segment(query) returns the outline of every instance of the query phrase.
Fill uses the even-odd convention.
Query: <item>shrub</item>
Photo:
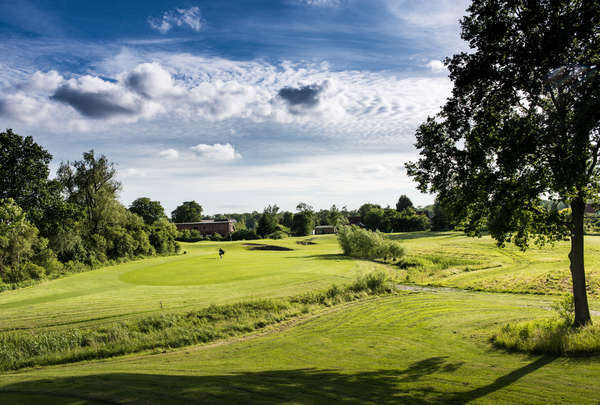
[[[373,232],[354,226],[343,226],[339,228],[337,236],[339,244],[345,255],[360,258],[371,259],[382,258],[386,260],[389,258],[395,261],[404,255],[404,250],[398,242],[386,239],[383,236],[380,232]]]
[[[240,229],[231,234],[231,239],[234,240],[252,240],[259,239],[259,237],[256,233],[255,231],[251,230],[244,229]]]
[[[272,239],[282,239],[288,236],[286,233],[280,230],[279,230],[267,235],[267,238]]]

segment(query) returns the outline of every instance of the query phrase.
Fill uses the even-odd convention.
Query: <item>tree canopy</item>
[[[430,118],[418,128],[416,145],[420,150],[420,160],[407,165],[408,173],[415,178],[422,192],[434,192],[453,217],[462,219],[466,232],[472,235],[480,235],[484,225],[499,243],[513,242],[524,249],[533,241],[541,243],[569,237],[571,241],[570,265],[575,303],[575,326],[590,322],[586,291],[583,250],[583,217],[586,202],[597,199],[600,188],[598,164],[600,145],[600,76],[597,71],[600,60],[600,5],[597,1],[574,0],[540,0],[534,1],[500,0],[474,0],[468,10],[469,14],[461,21],[463,38],[472,49],[445,60],[454,84],[452,95],[438,115]],[[572,209],[571,217],[543,208],[542,199],[565,200]]]
[[[172,221],[175,223],[192,222],[198,222],[202,220],[203,207],[193,200],[184,202],[175,209],[171,214]]]
[[[130,211],[138,215],[143,219],[145,223],[149,225],[154,223],[162,218],[166,218],[165,214],[164,209],[159,201],[153,201],[146,197],[140,197],[132,202],[129,208]]]
[[[10,128],[0,134],[0,199],[12,198],[25,212],[31,212],[32,216],[37,217],[41,216],[40,212],[43,208],[41,207],[47,188],[47,181],[49,174],[49,164],[53,156],[35,142],[31,136],[22,137],[15,133]]]
[[[413,208],[413,204],[409,197],[405,195],[401,195],[396,205],[396,209],[399,213],[409,208]]]

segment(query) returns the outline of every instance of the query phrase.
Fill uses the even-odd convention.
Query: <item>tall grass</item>
[[[320,307],[330,306],[359,299],[370,295],[383,294],[392,291],[392,286],[385,273],[381,272],[360,277],[352,285],[343,287],[333,286],[325,291],[314,292],[283,299],[269,299],[225,305],[212,305],[202,309],[185,313],[164,313],[93,329],[76,328],[41,332],[35,334],[22,331],[11,331],[0,334],[0,370],[12,370],[31,366],[57,364],[110,357],[152,349],[166,349],[214,341],[254,331],[312,311]]]
[[[584,356],[600,354],[600,326],[591,324],[577,328],[572,327],[574,316],[574,300],[572,295],[567,295],[553,305],[557,318],[548,320],[527,322],[514,325],[507,324],[497,333],[492,338],[492,342],[497,346],[511,350],[542,354],[573,356]]]

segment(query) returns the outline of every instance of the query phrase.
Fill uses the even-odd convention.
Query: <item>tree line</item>
[[[64,273],[82,271],[102,265],[149,255],[173,254],[179,250],[179,246],[175,240],[177,233],[176,227],[169,221],[163,211],[153,216],[139,216],[135,206],[128,210],[117,199],[121,185],[116,179],[116,168],[104,155],[97,156],[93,150],[83,153],[81,160],[61,162],[55,178],[49,178],[52,155],[29,136],[23,137],[8,129],[0,134],[0,287],[7,288],[6,284],[16,285],[34,279],[57,276]]]
[[[360,208],[351,211],[345,206],[339,209],[335,204],[329,209],[316,210],[310,205],[301,201],[296,208],[296,212],[282,211],[276,204],[268,205],[262,212],[218,214],[211,216],[203,215],[203,207],[195,201],[188,201],[183,203],[172,212],[172,221],[177,223],[182,222],[197,222],[208,219],[217,220],[236,219],[236,230],[231,236],[231,240],[247,240],[263,238],[279,239],[286,236],[306,236],[312,234],[314,227],[320,225],[328,225],[336,227],[349,224],[349,218],[358,219],[359,223],[367,229],[372,231],[391,232],[405,232],[430,230],[439,231],[454,229],[454,224],[441,204],[437,200],[434,204],[421,208],[414,208],[412,201],[405,195],[401,195],[395,208],[387,207],[383,208],[379,205],[370,203],[363,204]],[[199,231],[191,230],[184,230],[179,233],[178,240],[185,241],[196,241],[204,239],[217,240],[223,239],[222,234],[202,235]]]

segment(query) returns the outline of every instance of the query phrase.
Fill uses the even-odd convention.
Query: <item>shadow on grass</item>
[[[462,366],[462,362],[451,363],[444,357],[432,357],[414,363],[404,370],[385,370],[348,374],[330,370],[304,369],[236,373],[212,376],[198,376],[113,373],[30,381],[5,386],[0,389],[0,402],[4,404],[3,398],[23,398],[25,404],[28,395],[48,395],[57,404],[62,403],[73,404],[85,398],[95,401],[150,404],[155,403],[183,404],[190,403],[331,403],[354,404],[370,403],[385,404],[426,404],[465,403],[487,395],[508,386],[524,376],[553,361],[551,357],[542,357],[527,365],[498,378],[490,384],[469,391],[445,392],[431,384],[438,378],[426,379],[429,375],[440,373],[453,373]],[[455,385],[462,387],[462,382]],[[66,401],[71,396],[71,402]]]

